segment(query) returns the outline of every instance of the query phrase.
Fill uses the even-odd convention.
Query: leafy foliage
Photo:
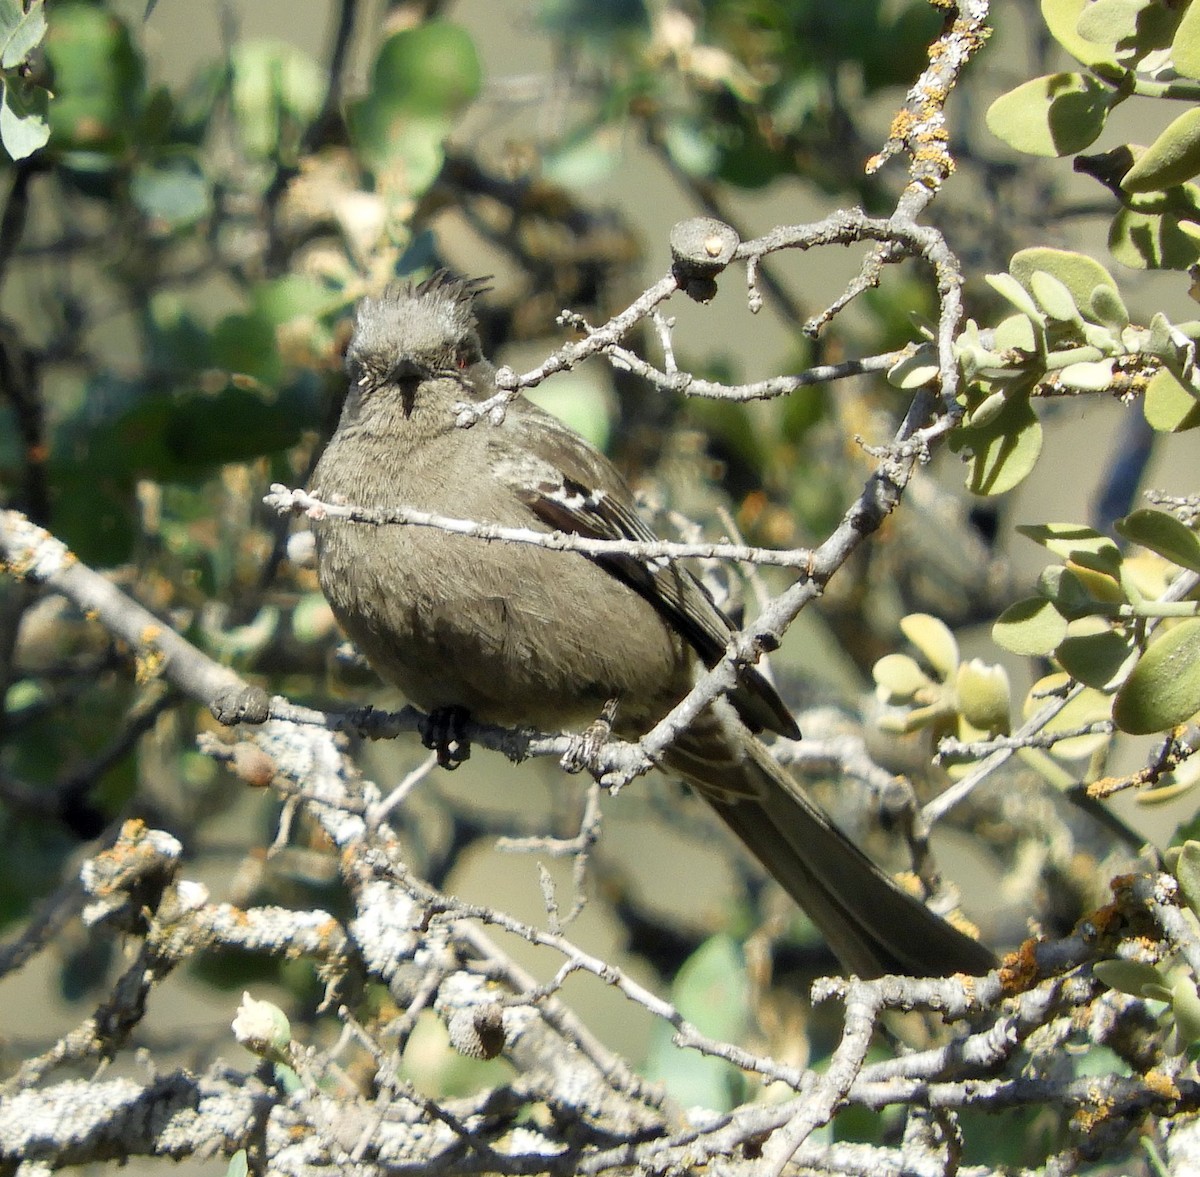
[[[1076,155],[1092,144],[1103,133],[1110,111],[1134,95],[1196,99],[1200,96],[1189,83],[1196,80],[1200,53],[1200,25],[1192,6],[1146,0],[1129,3],[1101,0],[1041,0],[1047,27],[1063,49],[1089,70],[1061,72],[1028,81],[997,99],[988,110],[988,127],[1016,150],[1047,156]],[[1149,146],[1130,144],[1102,156],[1080,157],[1077,167],[1096,176],[1117,198],[1121,206],[1112,222],[1108,243],[1116,259],[1133,268],[1185,269],[1200,258],[1200,189],[1190,182],[1200,171],[1200,112],[1193,109],[1178,115]]]

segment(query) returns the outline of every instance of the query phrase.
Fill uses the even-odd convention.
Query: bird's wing
[[[506,484],[547,529],[594,538],[654,543],[658,538],[635,509],[633,494],[607,458],[555,418],[528,404],[514,406],[501,428],[522,433],[518,446],[490,446],[489,458],[494,476]],[[711,666],[723,656],[734,627],[697,579],[679,563],[665,558],[639,559],[629,555],[608,554],[596,557],[594,561],[639,593],[690,643],[705,664]],[[742,687],[732,697],[745,722],[755,730],[766,728],[795,739],[800,734],[794,720],[768,680],[751,666],[742,671]]]

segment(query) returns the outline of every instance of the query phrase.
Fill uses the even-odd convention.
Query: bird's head
[[[404,283],[390,285],[378,298],[365,298],[357,308],[354,331],[346,352],[346,367],[352,383],[351,392],[364,397],[385,386],[399,386],[408,400],[420,381],[449,378],[466,385],[466,372],[483,358],[473,302],[487,288],[485,279],[460,279],[441,269],[420,284]]]

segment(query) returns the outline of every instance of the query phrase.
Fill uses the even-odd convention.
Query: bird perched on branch
[[[328,516],[315,522],[320,584],[338,620],[383,679],[433,716],[465,711],[483,722],[557,730],[590,723],[615,699],[617,734],[640,737],[689,691],[698,667],[714,664],[725,652],[733,626],[689,571],[679,563],[612,553],[594,557],[518,543],[490,542],[425,526],[367,526]],[[605,456],[557,419],[518,396],[499,425],[484,418],[467,429],[456,424],[455,405],[492,395],[494,370],[483,357],[472,304],[483,284],[439,272],[420,285],[397,285],[360,304],[346,358],[350,384],[340,421],[312,477],[310,491],[326,501],[376,508],[400,506],[497,525],[641,542],[656,538],[637,512],[632,492]],[[727,698],[719,698],[666,750],[661,766],[693,787],[806,911],[846,968],[858,975],[983,973],[995,964],[990,952],[896,885],[837,829],[752,733],[765,729],[797,738],[795,721],[767,679],[750,667]]]

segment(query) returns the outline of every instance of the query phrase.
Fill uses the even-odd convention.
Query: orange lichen
[[[1161,1098],[1173,1101],[1178,1100],[1181,1096],[1181,1092],[1172,1077],[1158,1070],[1151,1070],[1145,1074],[1144,1078],[1147,1088]]]
[[[889,129],[889,139],[905,140],[917,124],[917,119],[913,112],[907,108],[903,108],[896,113]]]
[[[1003,991],[1012,994],[1025,991],[1037,981],[1039,973],[1036,957],[1037,938],[1030,938],[1023,942],[1016,951],[1004,957],[998,974]]]
[[[166,661],[166,655],[159,648],[150,648],[138,652],[135,662],[135,679],[138,685],[145,685],[155,679],[161,674]]]
[[[1091,1133],[1110,1118],[1115,1108],[1115,1102],[1111,1096],[1106,1095],[1097,1087],[1093,1086],[1089,1090],[1090,1106],[1080,1106],[1072,1117],[1072,1126],[1082,1134]]]
[[[1090,923],[1097,934],[1103,935],[1115,932],[1122,918],[1119,904],[1113,903],[1097,909],[1085,917],[1080,923]]]

